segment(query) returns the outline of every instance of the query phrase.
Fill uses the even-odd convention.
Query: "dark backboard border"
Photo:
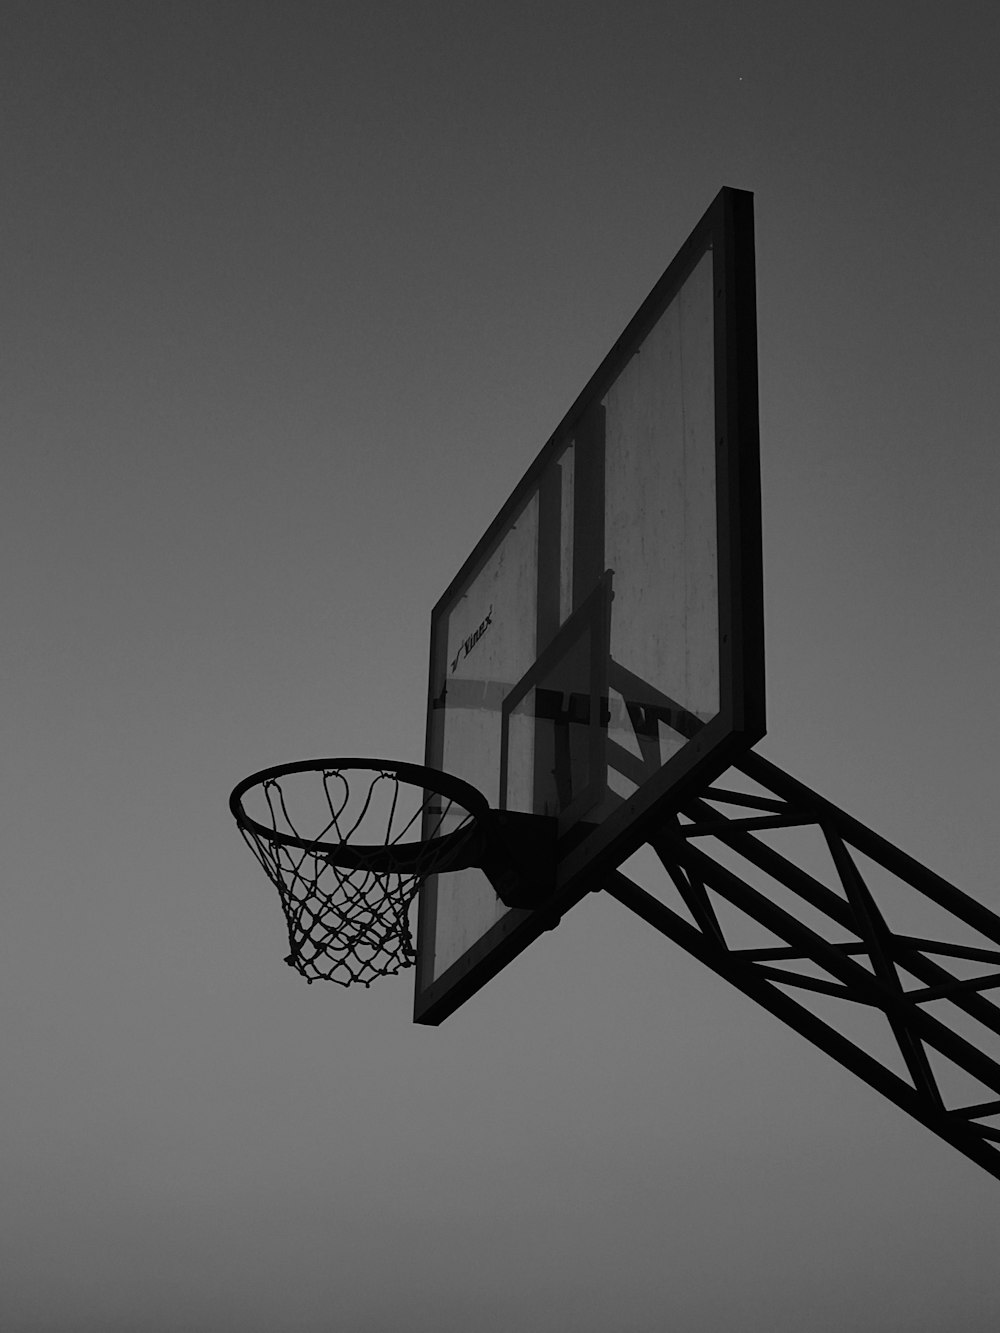
[[[722,189],[530,467],[432,612],[431,682],[436,627],[459,591],[508,525],[590,405],[603,398],[634,350],[659,318],[706,249],[712,247],[715,296],[716,458],[719,564],[720,708],[718,714],[626,802],[564,855],[558,871],[556,892],[544,912],[510,911],[464,955],[430,985],[422,985],[426,968],[417,957],[414,1022],[438,1025],[600,881],[600,874],[616,867],[635,851],[685,794],[712,781],[766,733],[755,262],[752,193],[726,188]],[[428,884],[420,894],[418,940],[434,933],[435,894]],[[434,765],[428,706],[427,764]]]

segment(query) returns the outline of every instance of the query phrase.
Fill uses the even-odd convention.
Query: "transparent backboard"
[[[426,763],[472,782],[496,808],[552,816],[558,829],[558,863],[548,915],[505,907],[480,870],[432,877],[420,892],[415,1020],[438,1023],[594,885],[603,869],[618,865],[639,846],[684,790],[714,777],[764,733],[763,651],[752,196],[723,190],[542,451],[435,608],[432,617]]]

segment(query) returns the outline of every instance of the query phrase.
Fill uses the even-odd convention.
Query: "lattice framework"
[[[603,889],[995,1176],[1000,1179],[1000,1062],[987,1046],[1000,1055],[1000,1009],[988,993],[1000,987],[1000,917],[758,754],[750,753],[733,767],[757,788],[749,792],[716,783],[687,801],[648,841],[679,898],[678,911],[619,870],[602,881]],[[831,997],[842,1005],[884,1014],[892,1040],[889,1056],[873,1054],[850,1033],[851,1023],[809,1007],[805,997]],[[949,938],[935,938],[894,927],[872,886],[872,868],[894,881],[893,911],[933,904],[934,915],[950,923]],[[810,827],[822,834],[836,888],[771,844],[774,835]],[[754,922],[776,943],[737,946],[732,923],[737,917]],[[972,1101],[961,1089],[976,1086],[981,1092]]]

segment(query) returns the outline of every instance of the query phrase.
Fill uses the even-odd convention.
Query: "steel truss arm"
[[[1000,1063],[983,1047],[1000,1035],[1000,1008],[984,993],[1000,987],[1000,917],[759,755],[751,753],[734,766],[758,788],[751,793],[714,785],[686,801],[677,816],[648,840],[678,894],[686,917],[617,870],[600,887],[1000,1180]],[[898,1055],[893,1069],[796,997],[804,992],[882,1013]],[[932,939],[892,928],[861,858],[893,877],[893,906],[930,901],[953,927],[952,935],[976,933],[975,943]],[[834,889],[770,845],[783,831],[810,827],[821,832]],[[723,923],[726,903],[739,910],[778,941],[765,947],[736,947]],[[981,1086],[986,1095],[973,1103],[955,1093],[940,1056]],[[801,917],[822,920],[838,938],[832,940]],[[946,966],[975,966],[977,975],[958,975]],[[756,886],[731,865],[753,867]],[[956,1022],[978,1034],[973,1040],[956,1030]]]

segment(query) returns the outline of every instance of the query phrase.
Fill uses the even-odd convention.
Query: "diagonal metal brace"
[[[1000,950],[895,932],[877,904],[852,853],[852,847],[885,869],[914,896],[924,896],[993,943],[1000,944],[1000,917],[759,756],[750,753],[734,766],[769,793],[764,797],[711,786],[681,804],[684,823],[674,814],[648,839],[691,917],[690,921],[618,870],[603,879],[604,890],[1000,1180],[1000,1127],[982,1121],[1000,1114],[1000,1063],[984,1047],[953,1028],[929,1002],[940,1000],[1000,1035],[1000,1008],[983,993],[999,985]],[[909,1078],[869,1054],[849,1036],[805,1006],[788,989],[834,997],[884,1013]],[[838,894],[756,836],[762,831],[812,824],[821,831],[842,891]],[[937,1052],[995,1095],[972,1105],[948,1105],[928,1052]],[[730,948],[714,903],[729,902],[783,943],[762,948]],[[752,885],[710,852],[736,852],[783,891],[779,905],[768,886]],[[796,914],[795,901],[826,916],[839,933],[846,931],[855,938],[834,943]],[[949,958],[993,966],[980,977],[958,977],[944,965]],[[812,964],[823,976],[776,967],[798,960]],[[907,992],[899,968],[926,984]],[[732,818],[715,808],[719,803],[738,807]]]

